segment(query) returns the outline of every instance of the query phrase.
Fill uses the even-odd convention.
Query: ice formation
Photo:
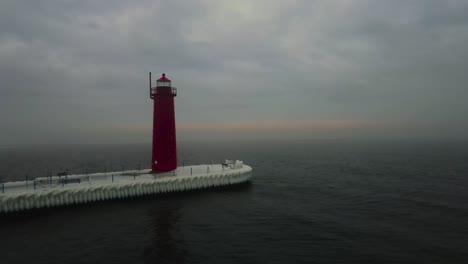
[[[198,189],[243,183],[250,180],[252,168],[239,161],[227,167],[220,164],[216,165],[202,165],[187,167],[178,167],[176,175],[169,174],[161,175],[155,177],[151,174],[145,174],[134,177],[128,176],[137,171],[129,171],[117,173],[106,173],[106,180],[98,180],[97,177],[103,177],[103,173],[92,174],[88,175],[71,175],[67,177],[70,179],[83,179],[87,178],[89,182],[62,185],[46,186],[41,186],[40,184],[47,181],[47,178],[40,178],[36,179],[37,189],[31,189],[32,182],[29,183],[30,188],[23,188],[26,182],[14,182],[4,184],[8,187],[5,193],[0,192],[0,213],[4,213],[39,208],[43,208],[93,202],[97,201],[156,194]],[[110,175],[115,175],[110,182]],[[144,173],[149,173],[147,169]]]

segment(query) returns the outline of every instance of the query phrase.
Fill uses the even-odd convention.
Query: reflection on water
[[[187,255],[186,245],[184,244],[183,237],[179,229],[179,221],[182,216],[181,207],[178,201],[174,200],[174,201],[167,200],[166,203],[159,203],[157,207],[150,212],[151,216],[151,243],[144,249],[144,257],[145,263],[186,263]]]
[[[235,201],[238,202],[249,200],[249,194],[254,189],[250,181],[242,184],[222,187],[213,189],[171,194],[156,200],[151,200],[151,209],[147,210],[149,222],[146,225],[146,229],[149,233],[149,243],[144,247],[143,256],[144,263],[189,263],[194,262],[194,256],[190,254],[192,250],[196,249],[196,245],[191,244],[195,235],[205,236],[207,230],[200,230],[199,227],[205,227],[209,230],[217,226],[219,222],[226,222],[236,218],[236,214],[227,214],[227,219],[223,217],[217,218],[223,214],[213,214],[213,212],[227,212],[225,205]],[[188,237],[187,222],[191,231],[196,231]],[[239,194],[245,194],[244,199],[240,198]],[[195,224],[198,228],[194,228]]]

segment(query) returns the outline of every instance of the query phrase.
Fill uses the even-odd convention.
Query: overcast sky
[[[113,1],[85,0],[2,0],[0,7],[0,145],[39,143],[106,143],[151,142],[152,102],[148,95],[147,73],[151,70],[156,77],[164,71],[178,89],[176,100],[176,120],[179,140],[223,138],[291,138],[295,139],[336,138],[408,138],[467,139],[468,133],[468,0],[328,0],[320,1],[242,0],[230,1],[208,0]]]

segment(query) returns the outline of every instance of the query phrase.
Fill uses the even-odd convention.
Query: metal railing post
[[[114,182],[114,174],[112,174],[112,182]]]
[[[209,166],[207,166],[207,173],[209,173]]]
[[[134,173],[134,180],[136,180],[136,173]]]
[[[104,172],[105,176],[105,180],[107,180],[107,168],[105,165]]]
[[[5,193],[5,178],[2,176],[0,176],[0,181],[2,185],[2,193]]]
[[[192,172],[193,168],[191,166],[190,169],[191,174],[192,176]]]
[[[34,187],[34,190],[36,190],[36,180],[33,181],[34,185],[33,183]]]

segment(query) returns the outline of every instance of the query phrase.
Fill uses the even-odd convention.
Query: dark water
[[[244,143],[222,142],[216,143],[179,143],[180,163],[191,164],[233,158],[242,159],[254,168],[253,183],[232,188],[109,202],[0,216],[0,263],[468,263],[468,149],[466,144],[410,142],[378,143],[320,142],[250,142]],[[117,169],[137,167],[139,163],[148,164],[150,149],[146,145],[89,146],[85,145],[6,149],[0,149],[0,175],[9,175],[8,179],[22,179],[26,173],[42,177],[48,167],[55,172],[69,168],[70,172],[101,171],[104,167]]]

